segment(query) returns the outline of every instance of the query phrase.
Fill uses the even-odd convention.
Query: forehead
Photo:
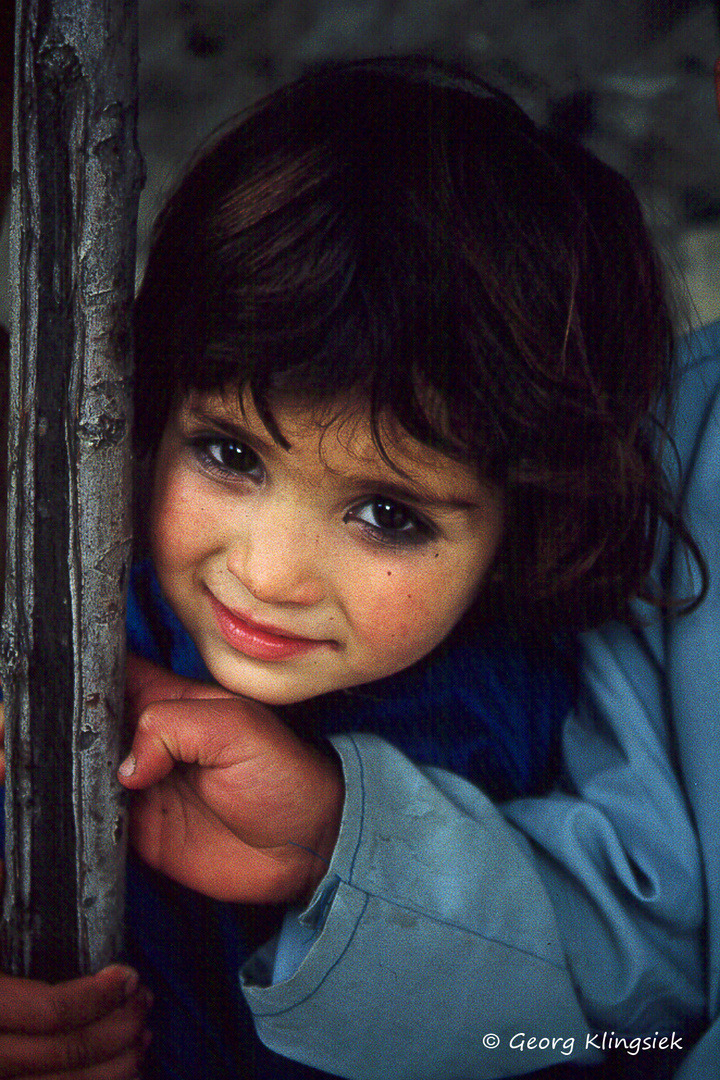
[[[260,416],[251,395],[232,389],[207,394],[192,392],[182,401],[179,412],[182,419],[197,423],[207,422],[233,438],[251,440],[256,448],[274,454],[285,453],[294,458],[313,458],[331,473],[373,477],[389,482],[408,482],[421,494],[426,487],[429,495],[449,486],[465,492],[469,501],[474,501],[491,488],[480,480],[473,468],[425,445],[413,438],[389,415],[373,428],[370,405],[361,399],[343,399],[321,404],[304,402],[283,397],[273,399],[271,405],[272,415],[288,448],[283,448],[272,435]]]

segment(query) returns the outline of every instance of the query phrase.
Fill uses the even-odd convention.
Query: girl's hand
[[[182,678],[137,657],[129,657],[127,681],[130,719],[137,725],[132,750],[118,775],[125,786],[140,793],[131,809],[131,839],[142,858],[152,866],[185,885],[217,899],[245,903],[275,903],[308,900],[324,874],[337,839],[344,795],[340,765],[334,758],[302,740],[263,705],[233,695],[218,687]]]
[[[150,1037],[144,1027],[151,1001],[149,993],[140,986],[137,974],[127,967],[113,965],[94,975],[54,985],[0,974],[0,1079],[42,1077],[46,1080],[131,1080],[138,1076]],[[0,861],[0,894],[3,880],[2,865]]]

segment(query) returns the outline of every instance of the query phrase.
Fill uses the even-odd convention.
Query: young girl
[[[509,99],[462,71],[419,58],[334,64],[274,93],[219,139],[183,181],[159,220],[137,307],[137,431],[139,515],[146,558],[136,566],[130,602],[130,646],[172,673],[134,661],[130,670],[131,713],[140,722],[122,780],[142,794],[133,807],[133,839],[148,868],[133,864],[130,891],[131,956],[154,986],[156,1034],[150,1076],[313,1075],[261,1048],[233,983],[249,948],[271,935],[266,920],[247,904],[280,905],[280,941],[256,952],[244,969],[245,991],[259,1029],[284,1010],[275,988],[302,987],[307,954],[327,946],[326,917],[348,902],[343,950],[368,948],[346,887],[368,858],[394,898],[393,932],[423,937],[431,980],[444,978],[431,931],[418,927],[417,881],[434,894],[434,925],[471,922],[478,903],[451,869],[438,879],[418,853],[409,880],[399,880],[393,848],[441,847],[448,815],[467,815],[468,790],[501,799],[544,791],[555,778],[557,729],[571,701],[572,632],[612,619],[630,620],[633,600],[669,601],[646,583],[659,525],[695,550],[666,493],[650,411],[671,381],[670,330],[659,271],[635,199],[624,181],[583,151],[539,131]],[[441,805],[407,804],[400,818],[376,820],[363,792],[393,788],[398,750],[447,784]],[[341,1076],[384,1075],[334,1027],[329,1032]],[[517,880],[516,948],[522,948],[524,914],[537,898],[512,857],[494,875]],[[293,1025],[272,1039],[279,1053],[316,1064]],[[453,1048],[439,1046],[422,1076],[452,1077]],[[584,1020],[547,971],[551,997],[579,1032]],[[379,988],[356,984],[353,1006],[372,1014]],[[404,991],[419,994],[429,975],[394,971]],[[477,840],[469,838],[464,856],[471,866]],[[379,755],[363,775],[363,752]]]

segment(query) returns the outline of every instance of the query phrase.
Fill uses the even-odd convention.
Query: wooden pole
[[[6,883],[3,922],[4,966],[14,974],[56,980],[94,971],[118,956],[122,943],[125,810],[115,773],[122,748],[125,601],[130,553],[130,310],[134,287],[136,217],[141,168],[136,142],[137,0],[18,0],[16,11],[15,114],[11,232],[11,347],[7,572],[0,658],[6,706]]]

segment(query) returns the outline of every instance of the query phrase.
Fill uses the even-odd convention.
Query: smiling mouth
[[[277,628],[259,624],[225,606],[208,589],[208,594],[219,631],[232,648],[250,658],[267,661],[278,661],[295,657],[324,646],[332,647],[334,643],[328,640],[309,639],[290,634]]]

